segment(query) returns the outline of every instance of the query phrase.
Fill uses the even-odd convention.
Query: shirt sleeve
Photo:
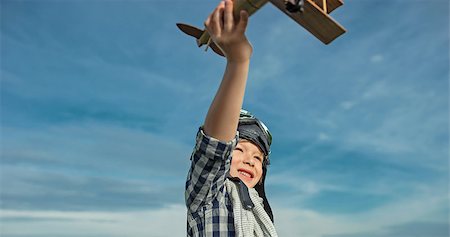
[[[210,202],[217,196],[218,192],[223,191],[224,182],[226,177],[226,173],[229,171],[230,165],[231,154],[237,144],[238,136],[237,134],[234,139],[228,142],[224,142],[204,134],[202,126],[197,133],[196,144],[191,157],[191,165],[186,182],[185,197],[186,205],[191,212],[196,212],[198,208],[205,204]]]

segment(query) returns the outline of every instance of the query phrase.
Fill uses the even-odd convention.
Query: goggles
[[[265,149],[267,151],[265,164],[266,162],[267,166],[270,163],[268,158],[270,153],[270,148],[272,141],[272,136],[269,130],[265,124],[254,116],[254,115],[249,112],[245,110],[241,109],[240,113],[239,124],[244,125],[253,125],[253,124],[257,125],[262,132],[265,137],[262,139],[266,141],[267,142],[261,142],[264,144],[261,144]]]

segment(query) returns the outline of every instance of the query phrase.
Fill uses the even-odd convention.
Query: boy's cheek
[[[237,175],[237,169],[236,169],[234,164],[233,163],[232,161],[231,163],[230,167],[230,171],[229,171],[231,176],[233,177],[237,177],[238,173]]]

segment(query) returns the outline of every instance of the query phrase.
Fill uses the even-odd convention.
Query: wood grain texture
[[[346,32],[344,28],[327,14],[312,0],[305,0],[304,10],[303,12],[289,13],[285,8],[284,0],[270,0],[273,5],[274,5],[302,26],[317,38],[325,44],[329,44],[335,39]]]
[[[337,8],[343,5],[343,1],[341,0],[326,0],[327,4],[327,11],[328,15],[330,13]],[[314,3],[322,9],[323,9],[323,0],[313,0]]]

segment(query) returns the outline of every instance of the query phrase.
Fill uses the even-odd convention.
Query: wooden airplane
[[[233,14],[238,18],[240,10],[246,10],[250,16],[263,7],[269,1],[320,40],[325,44],[328,44],[338,37],[346,32],[344,28],[332,18],[328,15],[335,9],[343,5],[343,0],[234,0]],[[181,23],[177,23],[178,28],[185,33],[196,38],[198,47],[206,45],[206,51],[210,46],[213,51],[222,56],[224,56],[219,47],[213,43],[207,31],[196,28],[196,27]]]

